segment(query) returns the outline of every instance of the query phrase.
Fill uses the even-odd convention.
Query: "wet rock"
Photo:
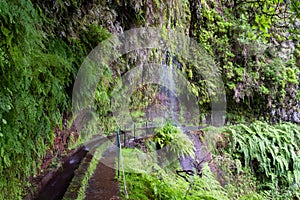
[[[204,164],[204,163],[208,162],[212,159],[212,155],[211,154],[207,149],[204,144],[200,141],[200,134],[202,134],[202,131],[190,132],[186,132],[186,133],[193,142],[194,143],[195,151],[195,159],[194,159],[189,156],[184,157],[180,157],[179,160],[181,166],[183,170],[191,170],[197,172],[200,176],[202,168]]]

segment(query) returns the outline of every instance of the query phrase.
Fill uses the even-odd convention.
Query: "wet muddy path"
[[[109,150],[105,152],[103,156],[100,160],[98,165],[92,178],[89,180],[88,185],[86,192],[86,200],[94,200],[105,199],[103,200],[121,199],[119,196],[119,189],[117,181],[115,180],[116,174],[114,167],[115,164],[116,150],[110,151]]]

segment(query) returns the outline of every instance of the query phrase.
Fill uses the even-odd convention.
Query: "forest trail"
[[[115,166],[116,150],[111,151],[107,150],[104,154],[100,160],[94,173],[91,179],[89,180],[87,189],[86,190],[86,200],[114,200],[121,199],[120,196],[119,187],[117,181],[115,180],[116,174],[115,169],[111,166]]]

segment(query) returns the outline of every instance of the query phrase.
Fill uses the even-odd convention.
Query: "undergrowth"
[[[197,199],[215,200],[238,199],[248,199],[259,200],[264,199],[262,195],[259,195],[255,190],[243,191],[237,191],[237,188],[233,189],[229,187],[239,186],[238,184],[234,185],[230,184],[223,188],[216,178],[215,174],[211,172],[210,168],[206,163],[202,170],[202,177],[196,176],[187,176],[188,182],[176,174],[175,171],[180,167],[178,161],[167,167],[163,168],[156,164],[148,165],[144,165],[141,159],[135,154],[142,154],[141,150],[123,149],[121,155],[125,155],[123,161],[125,172],[126,190],[128,194],[128,199],[163,199],[161,200],[170,199],[188,199],[192,200]],[[124,177],[120,177],[119,182],[122,198],[126,199],[124,181]],[[136,166],[142,167],[136,170]],[[248,182],[243,182],[243,184],[248,184]]]
[[[233,125],[220,128],[205,129],[203,133],[208,134],[212,131],[220,133],[216,139],[217,149],[213,159],[209,164],[205,164],[202,170],[202,176],[187,176],[188,182],[176,175],[175,171],[180,167],[178,161],[166,167],[161,167],[152,154],[150,161],[145,153],[137,149],[123,149],[124,158],[125,174],[129,199],[299,199],[299,166],[299,154],[300,130],[299,126],[291,123],[283,123],[271,125],[265,122],[258,121],[248,125],[242,124]],[[121,191],[124,192],[124,183],[121,179]],[[136,170],[137,168],[141,169],[145,168],[145,170]],[[145,165],[145,159],[149,161]],[[138,156],[139,155],[144,155],[144,157]]]
[[[143,164],[142,160],[135,154],[143,154],[141,150],[123,149],[121,155],[125,155],[123,161],[125,172],[126,187],[128,193],[129,199],[217,199],[229,199],[226,194],[209,169],[207,165],[204,167],[202,179],[196,176],[190,177],[190,184],[180,177],[176,175],[174,165],[168,167],[163,169],[159,165],[152,163],[150,170]],[[121,176],[120,183],[121,193],[125,199],[124,179]],[[140,166],[143,170],[135,171],[136,166]]]
[[[177,159],[185,152],[184,155],[191,155],[195,153],[188,153],[193,150],[193,143],[187,138],[176,137],[176,135],[184,134],[175,127],[169,121],[164,127],[156,129],[157,133],[153,140],[151,139],[145,142],[147,149],[147,153],[138,149],[122,149],[121,163],[124,167],[125,177],[120,177],[121,193],[125,199],[128,192],[129,199],[219,199],[264,199],[264,195],[258,194],[256,186],[257,182],[254,176],[249,173],[242,165],[238,159],[234,160],[228,156],[215,156],[212,162],[203,165],[201,176],[195,175],[186,175],[184,179],[176,174],[176,170],[182,169]],[[173,145],[173,147],[166,150],[176,149],[173,159],[167,154],[160,153],[161,147],[166,148]],[[190,143],[181,142],[187,139]],[[176,139],[176,143],[181,145],[174,145]],[[126,183],[126,192],[125,189],[125,181]],[[169,165],[162,165],[167,163]]]
[[[281,199],[286,199],[299,198],[300,168],[299,144],[300,140],[300,126],[290,123],[282,123],[273,125],[269,125],[268,123],[258,121],[249,125],[239,124],[225,127],[222,129],[223,135],[223,149],[219,149],[221,154],[228,153],[233,160],[237,160],[241,163],[240,171],[244,167],[250,171],[255,176],[259,183],[256,188],[262,193],[270,198]]]

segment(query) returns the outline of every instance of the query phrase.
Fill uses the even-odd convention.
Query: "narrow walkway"
[[[107,150],[104,154],[102,158],[101,158],[92,178],[89,180],[88,185],[86,192],[86,200],[117,200],[121,200],[120,195],[118,184],[114,179],[115,179],[115,169],[111,167],[115,165],[116,150],[111,151]]]

